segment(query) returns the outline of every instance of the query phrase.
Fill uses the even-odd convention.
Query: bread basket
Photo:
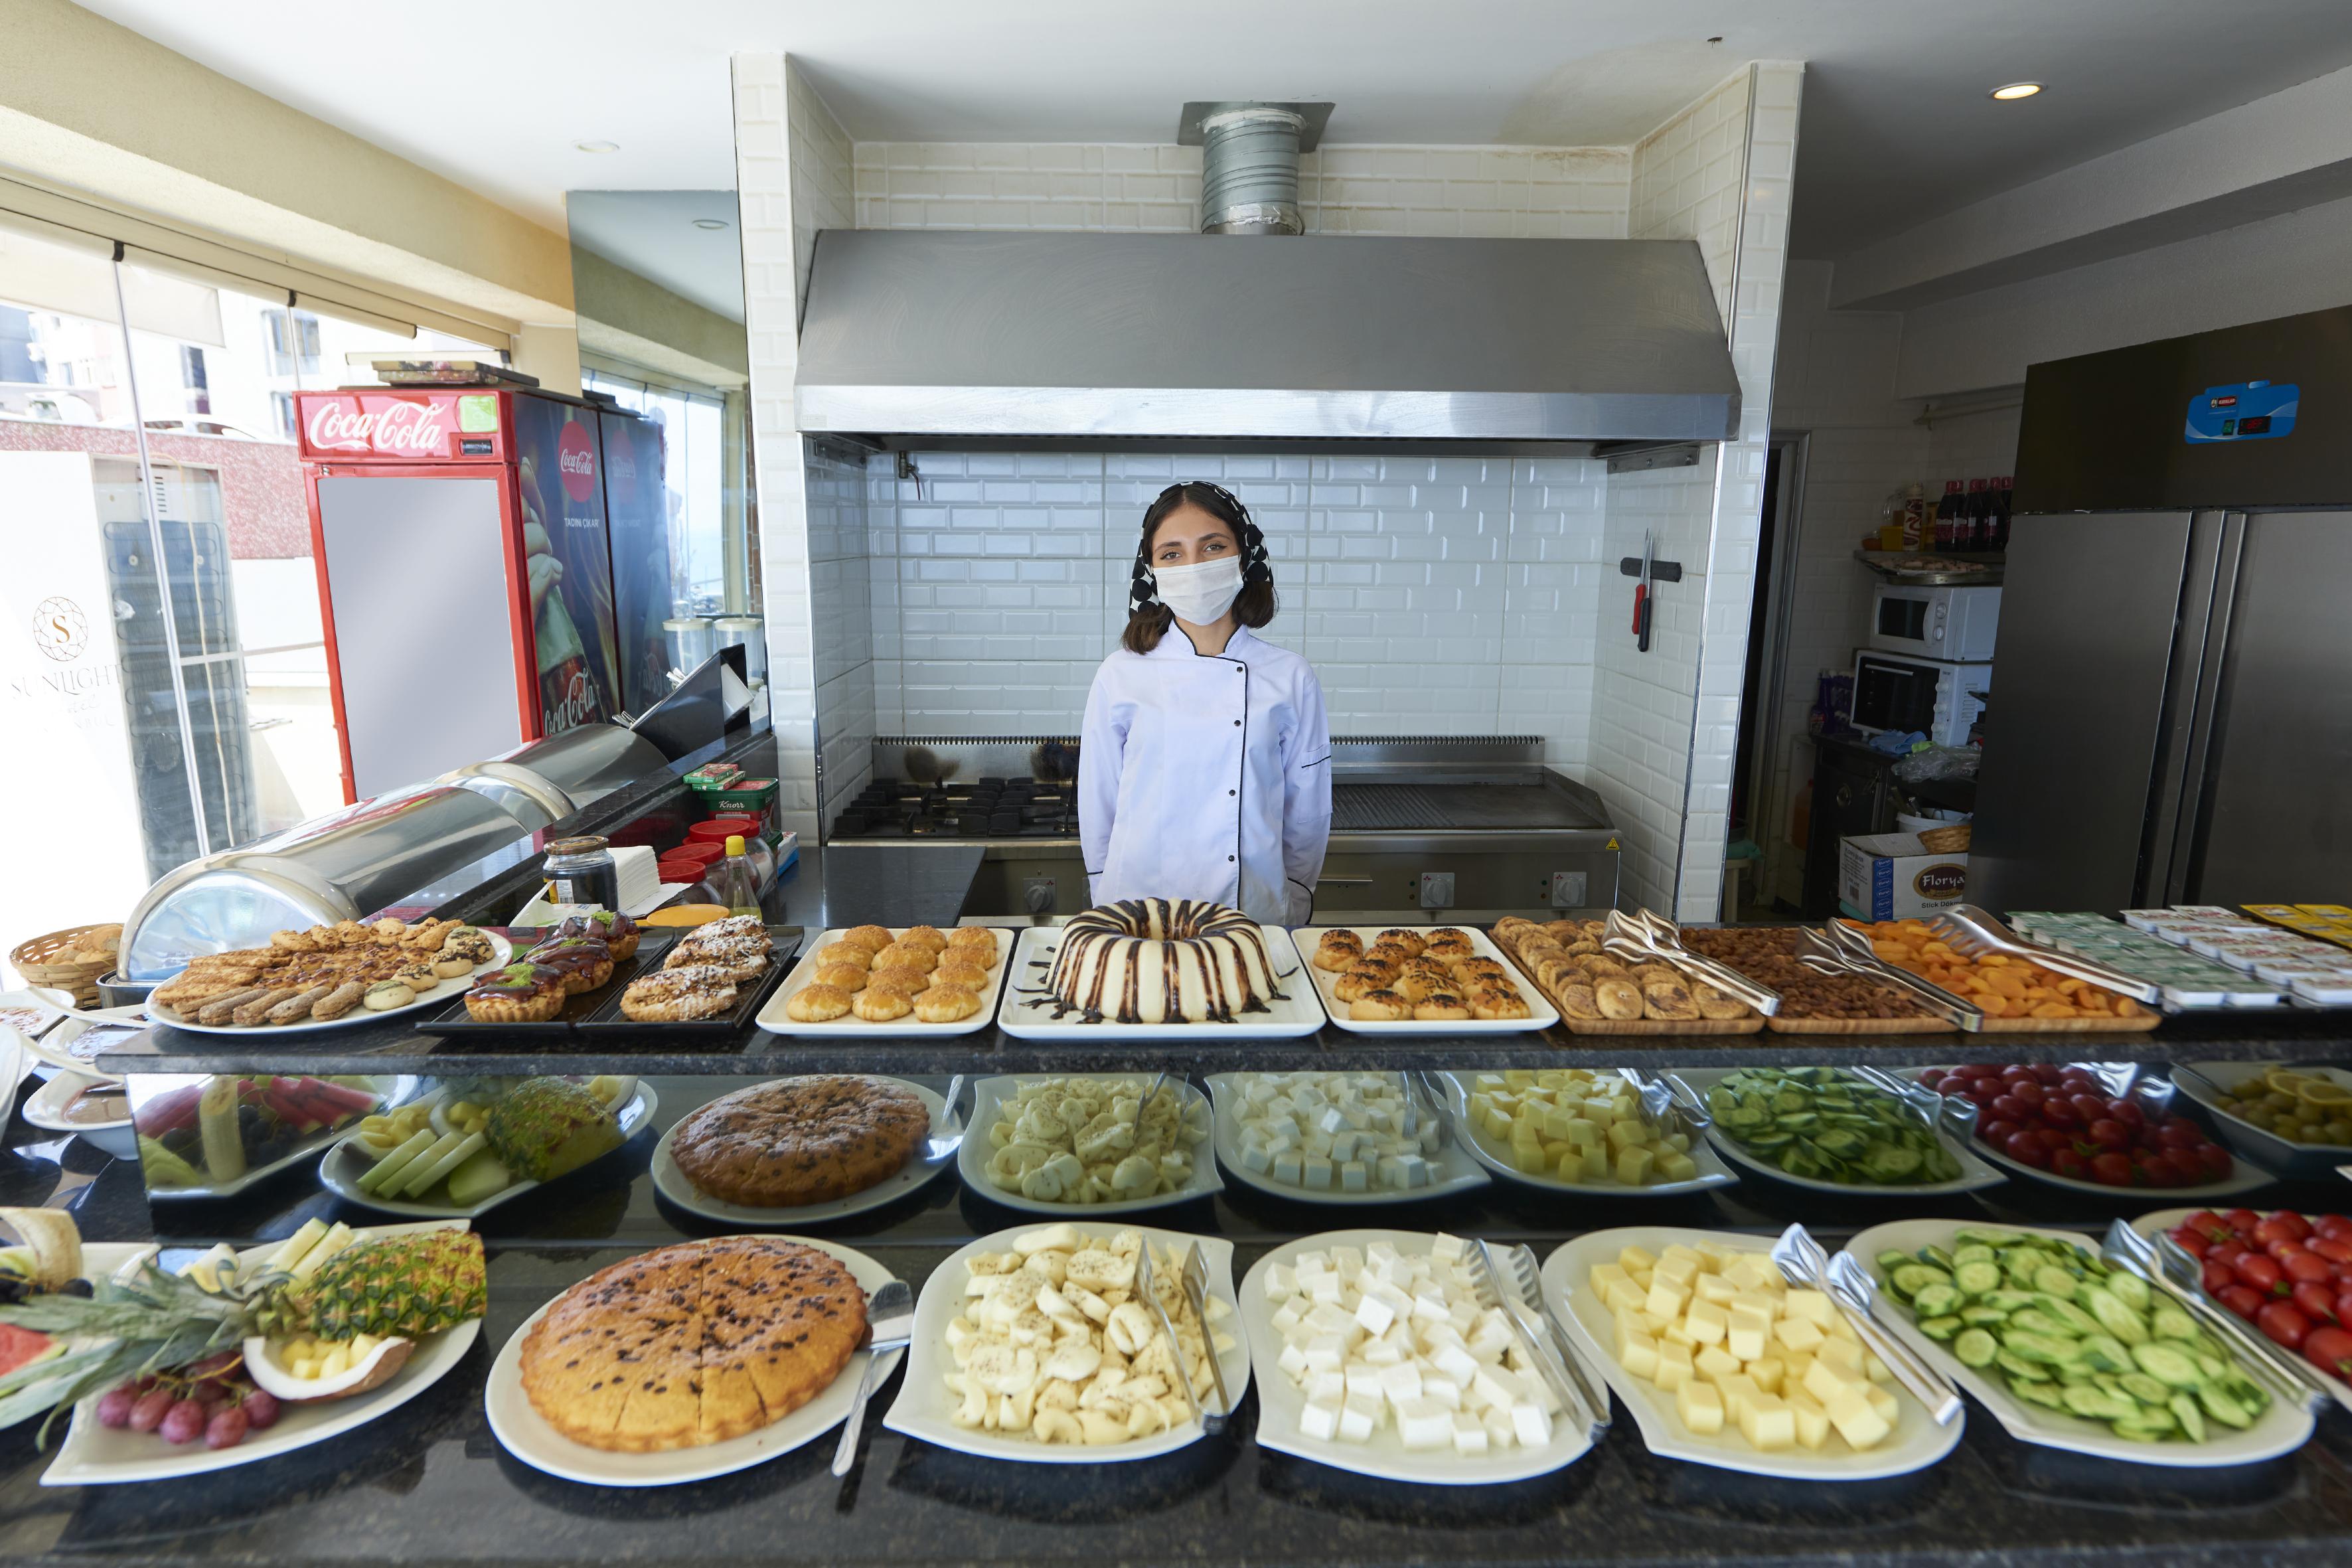
[[[36,937],[17,945],[10,953],[10,961],[26,984],[68,991],[78,1006],[94,1006],[99,1003],[98,979],[113,969],[123,926],[119,922],[78,926]]]
[[[1954,854],[1965,852],[1969,848],[1971,840],[1971,825],[1964,823],[1954,826],[1929,829],[1920,832],[1917,836],[1923,847],[1930,853],[1942,854]]]

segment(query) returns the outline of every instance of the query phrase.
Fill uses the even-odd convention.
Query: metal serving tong
[[[1920,1114],[1930,1130],[1948,1133],[1965,1149],[1973,1136],[1980,1111],[1973,1100],[1961,1096],[1944,1096],[1914,1080],[1873,1066],[1857,1064],[1845,1069],[1858,1079],[1895,1097],[1899,1101]]]
[[[1788,1227],[1770,1247],[1769,1258],[1791,1285],[1818,1289],[1828,1295],[1862,1342],[1885,1364],[1895,1378],[1925,1407],[1937,1425],[1948,1425],[1961,1415],[1963,1405],[1957,1389],[1927,1362],[1877,1321],[1874,1294],[1866,1272],[1838,1269],[1823,1247],[1801,1223]]]
[[[1205,1409],[1192,1386],[1191,1378],[1174,1326],[1157,1290],[1151,1243],[1147,1237],[1139,1255],[1135,1290],[1150,1310],[1154,1321],[1166,1338],[1179,1386],[1195,1419],[1200,1421],[1204,1432],[1213,1435],[1223,1429],[1231,1409],[1213,1414]],[[1213,1344],[1209,1338],[1205,1313],[1197,1316],[1202,1331],[1203,1344],[1213,1365],[1216,1359]]]
[[[2286,1352],[2252,1330],[2232,1313],[2210,1304],[2198,1285],[2198,1264],[2175,1242],[2161,1234],[2154,1242],[2137,1232],[2126,1219],[2114,1219],[2102,1240],[2099,1256],[2109,1265],[2137,1275],[2184,1310],[2209,1332],[2234,1349],[2252,1373],[2286,1400],[2315,1414],[2336,1400],[2336,1393],[2300,1355]]]
[[[1833,919],[1823,932],[1801,927],[1796,932],[1796,961],[1802,966],[1822,973],[1855,975],[1898,990],[1932,1014],[1965,1032],[1979,1032],[1985,1020],[1981,1008],[1877,957],[1864,933]]]
[[[1959,904],[1929,916],[1925,923],[1955,952],[1972,958],[1990,952],[2019,958],[2048,970],[2106,988],[2151,1006],[2162,1004],[2161,985],[2084,959],[2026,942],[1989,911],[1970,904]]]
[[[1696,1146],[1712,1118],[1689,1085],[1673,1074],[1661,1080],[1652,1080],[1637,1068],[1621,1068],[1614,1069],[1620,1078],[1636,1092],[1645,1121],[1664,1133],[1683,1133]]]
[[[1606,1430],[1610,1417],[1608,1403],[1595,1394],[1573,1360],[1573,1351],[1565,1352],[1546,1323],[1530,1310],[1516,1279],[1507,1277],[1490,1244],[1484,1239],[1473,1239],[1470,1252],[1480,1305],[1501,1309],[1518,1345],[1538,1369],[1569,1418],[1580,1424],[1592,1441]]]
[[[1780,1010],[1780,994],[1723,963],[1688,950],[1681,942],[1679,928],[1664,916],[1644,910],[1629,913],[1612,910],[1605,919],[1601,947],[1612,956],[1636,963],[1659,962],[1733,997],[1768,1017]]]

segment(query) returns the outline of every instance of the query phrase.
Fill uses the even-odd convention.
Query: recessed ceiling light
[[[598,140],[576,142],[575,148],[582,152],[591,153],[607,153],[619,151],[618,144],[613,142]]]
[[[1991,90],[1990,96],[1996,100],[2007,101],[2026,99],[2043,91],[2043,84],[2032,81],[2021,81],[2001,86]]]
[[[692,220],[693,226],[699,229],[714,231],[725,229],[730,226],[726,221],[714,218],[705,217]]]

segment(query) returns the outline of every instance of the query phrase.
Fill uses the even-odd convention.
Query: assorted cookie
[[[453,979],[471,974],[498,956],[488,934],[453,920],[430,920],[414,924],[388,917],[368,924],[356,921],[275,932],[268,946],[196,956],[180,974],[156,987],[152,999],[186,1020],[211,1026],[263,1027],[339,1021],[356,1013],[402,1007]]]
[[[1495,942],[1508,951],[1570,1023],[1606,1024],[1733,1022],[1756,1016],[1747,1005],[1662,963],[1630,963],[1601,950],[1601,922],[1566,920],[1544,923],[1507,916],[1494,926]]]

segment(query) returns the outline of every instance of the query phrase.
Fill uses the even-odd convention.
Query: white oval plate
[[[1441,929],[1459,930],[1468,936],[1477,956],[1496,960],[1509,973],[1511,988],[1529,1005],[1530,1016],[1525,1019],[1436,1021],[1407,1020],[1385,1021],[1356,1020],[1349,1016],[1349,1004],[1339,1000],[1334,993],[1340,975],[1313,967],[1312,956],[1326,931],[1350,930],[1369,945],[1385,927],[1356,926],[1309,926],[1296,929],[1295,944],[1301,956],[1308,961],[1307,971],[1333,1024],[1342,1030],[1370,1035],[1444,1036],[1520,1033],[1539,1030],[1560,1021],[1558,1011],[1528,977],[1495,944],[1487,933],[1474,927],[1417,928],[1417,935]]]
[[[148,1200],[224,1197],[233,1195],[295,1164],[318,1157],[321,1152],[350,1134],[349,1127],[322,1131],[293,1152],[267,1165],[250,1169],[234,1181],[200,1186],[161,1186],[149,1183],[147,1188]],[[366,1075],[378,1086],[380,1104],[398,1104],[413,1091],[418,1079],[413,1075]]]
[[[1008,1251],[1013,1237],[1039,1227],[1025,1225],[980,1238],[951,1254],[927,1278],[918,1300],[906,1377],[883,1425],[891,1429],[942,1447],[985,1458],[1048,1465],[1095,1465],[1146,1459],[1180,1449],[1205,1436],[1200,1422],[1190,1420],[1171,1431],[1113,1445],[1050,1444],[960,1427],[950,1417],[961,1402],[942,1380],[954,1363],[946,1347],[946,1328],[966,1301],[967,1259],[977,1253]],[[1239,1329],[1232,1270],[1233,1245],[1224,1239],[1139,1226],[1093,1223],[1079,1215],[1066,1217],[1084,1236],[1104,1237],[1129,1228],[1163,1251],[1198,1243],[1208,1272],[1207,1292],[1235,1310],[1224,1321],[1234,1344],[1218,1356],[1225,1388],[1235,1408],[1243,1403],[1252,1371],[1247,1338]]]
[[[1361,1249],[1384,1240],[1403,1256],[1427,1255],[1435,1243],[1432,1233],[1374,1229],[1324,1233],[1295,1240],[1264,1256],[1243,1280],[1241,1315],[1254,1354],[1266,1355],[1270,1371],[1259,1386],[1260,1415],[1255,1437],[1260,1447],[1287,1453],[1339,1469],[1391,1480],[1447,1486],[1500,1484],[1550,1473],[1581,1458],[1592,1446],[1587,1428],[1564,1415],[1554,1420],[1551,1439],[1539,1449],[1517,1446],[1498,1453],[1465,1457],[1448,1449],[1407,1450],[1393,1423],[1384,1424],[1367,1443],[1356,1444],[1310,1437],[1299,1426],[1307,1396],[1275,1363],[1285,1343],[1265,1296],[1264,1278],[1276,1263],[1290,1264],[1304,1251],[1349,1245]]]
[[[997,1121],[999,1107],[1016,1091],[1019,1083],[1062,1077],[1130,1079],[1139,1093],[1150,1083],[1151,1074],[1042,1074],[984,1078],[974,1084],[975,1103],[958,1155],[959,1173],[966,1186],[976,1194],[1002,1205],[1044,1215],[1075,1218],[1129,1214],[1171,1206],[1223,1190],[1210,1139],[1192,1147],[1192,1169],[1190,1179],[1179,1188],[1150,1197],[1090,1204],[1035,1200],[995,1185],[987,1176],[986,1166],[994,1151],[989,1141],[989,1131]],[[1199,1089],[1171,1074],[1171,1086],[1182,1089],[1187,1108],[1208,1103]]]
[[[331,1021],[277,1026],[203,1025],[187,1018],[167,1005],[150,1000],[145,1008],[155,1021],[189,1032],[264,1037],[299,1036],[343,1028],[394,1017],[460,995],[480,976],[512,961],[513,948],[507,939],[491,931],[482,931],[495,949],[493,960],[477,966],[467,974],[445,979],[429,990],[418,993],[411,1003],[396,1008],[369,1011],[362,1004],[342,1016]]]
[[[78,1135],[116,1159],[136,1160],[138,1155],[136,1124],[131,1117],[102,1124],[68,1121],[65,1108],[79,1093],[92,1088],[122,1089],[120,1080],[60,1070],[26,1100],[22,1111],[26,1121],[37,1128]],[[16,1049],[13,1042],[0,1044],[0,1052]],[[0,1071],[0,1080],[7,1077],[6,1071]]]
[[[86,1242],[82,1244],[82,1270],[79,1277],[95,1282],[114,1277],[128,1265],[154,1251],[154,1244]],[[45,1418],[45,1413],[37,1412],[22,1420],[36,1420]],[[0,1424],[1,1430],[17,1423]]]
[[[511,1455],[538,1469],[567,1480],[593,1486],[653,1487],[703,1480],[751,1468],[805,1445],[845,1421],[854,1403],[872,1352],[856,1351],[825,1390],[777,1422],[738,1437],[698,1447],[641,1453],[608,1451],[575,1442],[554,1428],[532,1405],[522,1386],[520,1361],[524,1341],[561,1293],[520,1324],[499,1352],[486,1382],[485,1406],[492,1432]],[[815,1237],[772,1237],[828,1252],[846,1265],[869,1299],[894,1277],[887,1268],[859,1251]],[[895,1367],[902,1352],[890,1350],[875,1377],[877,1386]]]
[[[464,1208],[402,1200],[383,1199],[362,1190],[357,1183],[380,1157],[361,1149],[354,1136],[345,1135],[320,1165],[320,1184],[343,1200],[380,1212],[419,1217],[475,1217],[544,1184],[534,1181],[515,1181],[476,1205]],[[651,1087],[641,1080],[617,1116],[624,1134],[622,1143],[577,1169],[585,1170],[617,1152],[649,1126],[660,1102]],[[575,1170],[558,1180],[578,1173]]]
[[[1973,1144],[1965,1148],[1941,1131],[1937,1134],[1939,1144],[1958,1162],[1962,1174],[1953,1180],[1934,1184],[1846,1184],[1788,1173],[1750,1153],[1721,1128],[1710,1125],[1706,1139],[1720,1154],[1745,1172],[1755,1173],[1769,1180],[1819,1192],[1865,1198],[1953,1195],[2000,1185],[2008,1178],[1978,1157]],[[1741,1068],[1682,1069],[1675,1073],[1704,1099],[1706,1090]],[[1855,1086],[1874,1093],[1882,1092],[1859,1081]]]
[[[1475,1157],[1465,1150],[1457,1127],[1446,1140],[1435,1157],[1435,1176],[1430,1185],[1402,1191],[1381,1189],[1355,1194],[1288,1185],[1247,1170],[1240,1159],[1237,1110],[1240,1073],[1222,1073],[1207,1079],[1213,1097],[1213,1141],[1219,1164],[1239,1183],[1275,1196],[1302,1202],[1341,1206],[1381,1205],[1425,1201],[1482,1187],[1492,1180]]]
[[[2220,1108],[2197,1077],[2174,1074],[2171,1080],[2178,1090],[2207,1110],[2218,1134],[2238,1158],[2253,1161],[2286,1178],[2326,1181],[2347,1156],[2352,1156],[2352,1146],[2291,1142]],[[2181,1064],[2224,1089],[2233,1089],[2242,1083],[2258,1080],[2266,1069],[2291,1065],[2283,1061],[2205,1061]],[[2322,1066],[2303,1066],[2292,1069],[2352,1089],[2352,1072]]]
[[[1557,1177],[1519,1172],[1488,1135],[1469,1124],[1468,1100],[1471,1090],[1467,1073],[1445,1072],[1436,1075],[1448,1088],[1447,1112],[1451,1117],[1456,1142],[1486,1169],[1500,1178],[1540,1190],[1621,1197],[1675,1196],[1737,1183],[1738,1177],[1723,1165],[1705,1135],[1698,1139],[1689,1153],[1699,1173],[1688,1181],[1653,1184],[1633,1188],[1612,1180],[1601,1183],[1570,1183]]]
[[[1613,1353],[1614,1319],[1587,1283],[1593,1265],[1615,1260],[1623,1247],[1637,1245],[1655,1254],[1670,1245],[1711,1242],[1730,1250],[1769,1253],[1771,1237],[1680,1227],[1640,1226],[1590,1233],[1555,1248],[1541,1270],[1545,1297],[1556,1318],[1632,1414],[1646,1446],[1658,1456],[1738,1471],[1796,1480],[1840,1482],[1882,1479],[1913,1472],[1940,1460],[1959,1441],[1965,1416],[1940,1426],[1913,1395],[1898,1384],[1890,1386],[1901,1407],[1895,1435],[1876,1448],[1856,1452],[1833,1432],[1819,1454],[1801,1447],[1771,1453],[1757,1450],[1731,1426],[1713,1436],[1694,1434],[1681,1422],[1672,1395],[1625,1371]]]
[[[2117,1194],[2160,1194],[2167,1199],[2179,1198],[2207,1200],[2228,1197],[2273,1184],[2278,1177],[2232,1152],[2233,1168],[2231,1176],[2221,1183],[2185,1187],[2160,1188],[2120,1187],[2064,1177],[2053,1173],[2027,1165],[1980,1140],[1972,1138],[1968,1146],[1969,1153],[2026,1179],[2067,1190],[2113,1196]],[[1906,1075],[1915,1079],[1923,1072],[1949,1070],[1946,1068],[1932,1067],[1911,1069]]]
[[[699,1191],[678,1166],[671,1151],[679,1127],[692,1115],[690,1110],[663,1134],[653,1152],[650,1170],[656,1191],[677,1206],[698,1216],[721,1223],[762,1228],[834,1220],[879,1207],[923,1186],[957,1162],[956,1149],[928,1154],[919,1150],[898,1172],[870,1188],[839,1200],[798,1206],[756,1207],[728,1203]],[[915,1092],[925,1104],[935,1130],[945,1121],[949,1110],[940,1095],[922,1085],[896,1078],[881,1079]]]
[[[1283,999],[1267,1001],[1265,1012],[1247,1013],[1230,1022],[1132,1024],[1052,1016],[1043,988],[1047,967],[1060,948],[1061,927],[1030,927],[1020,931],[994,1019],[1003,1033],[1017,1038],[1062,1041],[1224,1040],[1305,1037],[1317,1033],[1328,1020],[1320,997],[1287,931],[1278,926],[1260,926],[1276,984],[1286,988]]]
[[[802,945],[798,961],[761,1007],[755,1020],[758,1027],[772,1034],[799,1037],[871,1037],[877,1035],[951,1036],[971,1033],[987,1027],[994,1019],[998,995],[1009,970],[1015,932],[1009,928],[995,928],[996,963],[980,995],[981,1007],[971,1016],[948,1024],[925,1024],[910,1014],[897,1019],[876,1023],[857,1017],[854,1013],[828,1022],[805,1023],[792,1019],[786,1008],[793,995],[813,982],[816,952],[845,936],[845,929],[827,929]],[[910,928],[889,928],[895,939]]]
[[[252,1433],[234,1447],[212,1451],[199,1440],[176,1447],[152,1434],[103,1427],[96,1418],[97,1394],[77,1405],[67,1436],[40,1482],[45,1486],[82,1486],[184,1479],[276,1457],[349,1432],[413,1399],[456,1367],[480,1332],[480,1321],[475,1320],[422,1340],[401,1370],[379,1387],[344,1399],[310,1405],[283,1404],[278,1421],[267,1431]],[[443,1228],[466,1229],[464,1222],[370,1227],[361,1235],[373,1237]],[[245,1260],[273,1252],[280,1243],[274,1242],[239,1253]],[[123,1265],[153,1250],[152,1245],[127,1247]],[[86,1247],[86,1258],[99,1250]]]
[[[1920,1334],[1909,1311],[1883,1297],[1878,1321],[1988,1410],[2013,1437],[2029,1444],[2154,1467],[2200,1468],[2251,1463],[2292,1452],[2310,1437],[2315,1424],[2309,1413],[2276,1395],[2253,1426],[2235,1431],[2210,1422],[2208,1442],[2140,1442],[2116,1436],[2105,1424],[2030,1404],[2012,1396],[2003,1382],[1961,1363],[1947,1346]],[[1859,1233],[1843,1247],[1885,1288],[1874,1257],[1886,1249],[1913,1253],[1925,1245],[1949,1247],[1954,1233],[1962,1228],[1997,1229],[2049,1237],[2081,1246],[2095,1256],[2100,1248],[2096,1238],[2067,1231],[1963,1220],[1925,1219],[1890,1222]]]

